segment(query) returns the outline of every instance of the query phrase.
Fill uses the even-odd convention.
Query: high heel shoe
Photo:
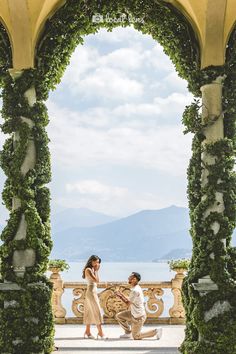
[[[95,339],[95,337],[91,334],[89,335],[85,333],[84,335],[84,339]]]
[[[108,340],[108,337],[104,335],[102,336],[98,334],[97,335],[97,340]]]

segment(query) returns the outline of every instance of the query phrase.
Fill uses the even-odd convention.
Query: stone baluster
[[[182,292],[181,292],[183,280],[185,276],[184,273],[185,269],[181,268],[177,268],[173,270],[177,273],[171,282],[172,284],[172,291],[174,298],[174,302],[173,306],[169,309],[169,314],[171,318],[184,318],[185,316],[185,312],[182,301]]]
[[[60,270],[59,268],[51,267],[53,268],[49,268],[49,269],[52,273],[50,277],[50,281],[53,283],[52,304],[52,308],[55,320],[56,323],[60,323],[61,324],[65,323],[66,310],[65,309],[62,305],[62,296],[64,292],[63,280],[61,279],[60,272],[59,274]]]

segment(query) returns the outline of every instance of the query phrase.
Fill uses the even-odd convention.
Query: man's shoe
[[[131,333],[126,333],[122,335],[120,335],[121,340],[122,339],[131,339],[132,335],[131,337]]]
[[[156,329],[157,332],[156,337],[158,341],[162,336],[162,328],[161,327]]]

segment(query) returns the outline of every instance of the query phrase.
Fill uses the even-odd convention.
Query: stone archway
[[[234,42],[230,42],[226,65],[224,59],[227,40],[235,21],[233,9],[226,5],[226,0],[219,0],[219,7],[214,6],[211,0],[205,0],[202,6],[188,0],[161,1],[140,1],[132,2],[121,0],[116,4],[105,1],[80,1],[76,0],[58,1],[38,1],[32,0],[16,6],[13,0],[8,0],[8,7],[2,7],[2,17],[11,39],[12,59],[10,45],[5,28],[1,29],[1,55],[0,65],[3,90],[3,115],[5,122],[2,127],[3,132],[11,135],[5,144],[1,156],[1,165],[7,177],[3,193],[3,199],[10,212],[10,218],[2,234],[4,243],[1,247],[2,269],[1,297],[0,348],[3,353],[50,353],[53,345],[53,320],[50,305],[51,287],[44,275],[51,247],[50,232],[50,193],[46,185],[50,180],[50,157],[47,145],[48,139],[45,128],[48,122],[47,111],[43,101],[59,81],[75,47],[83,41],[82,35],[94,33],[105,24],[92,22],[93,15],[110,13],[115,18],[123,13],[144,18],[144,23],[137,23],[133,26],[142,32],[151,34],[163,47],[174,63],[180,76],[188,80],[190,90],[203,101],[202,115],[199,114],[199,104],[195,102],[184,112],[184,121],[188,131],[194,132],[193,153],[188,172],[190,182],[188,188],[193,244],[193,256],[189,273],[184,285],[185,303],[187,314],[187,325],[186,338],[181,350],[186,354],[208,353],[227,354],[235,353],[235,341],[234,330],[236,325],[235,280],[235,252],[229,243],[235,223],[235,177],[233,167],[235,133],[234,129],[235,115],[231,102],[235,102],[235,88],[231,91],[236,66],[233,57]],[[111,31],[115,24],[106,24]],[[128,18],[123,25],[129,25]]]

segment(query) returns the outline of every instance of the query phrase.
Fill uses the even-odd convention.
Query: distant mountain
[[[51,258],[62,258],[71,261],[83,260],[93,253],[97,253],[106,261],[155,261],[160,261],[165,259],[184,258],[188,258],[191,254],[192,242],[188,231],[190,227],[189,222],[188,209],[172,206],[167,208],[158,210],[145,210],[127,217],[118,220],[113,217],[109,216],[86,209],[67,209],[52,216],[52,237],[54,241],[54,246],[52,251]],[[236,246],[236,229],[233,235],[233,246]],[[2,230],[5,225],[0,225],[0,231]]]
[[[188,230],[190,226],[189,223],[188,209],[174,206],[158,210],[145,210],[127,217],[106,224],[88,228],[84,227],[72,227],[62,231],[53,234],[54,244],[52,257],[64,258],[73,261],[84,259],[88,257],[91,253],[98,253],[105,261],[151,261],[154,259],[161,258],[173,249],[184,248],[191,249],[192,243]]]
[[[99,225],[108,223],[117,219],[111,216],[106,215],[101,213],[95,212],[85,208],[69,208],[65,210],[52,215],[51,219],[52,231],[54,233],[70,228],[79,227],[93,227]]]
[[[192,250],[190,249],[182,248],[178,249],[180,248],[176,249],[174,249],[169,252],[160,258],[158,259],[154,259],[153,262],[157,262],[161,260],[169,260],[174,259],[187,258],[191,258]]]

